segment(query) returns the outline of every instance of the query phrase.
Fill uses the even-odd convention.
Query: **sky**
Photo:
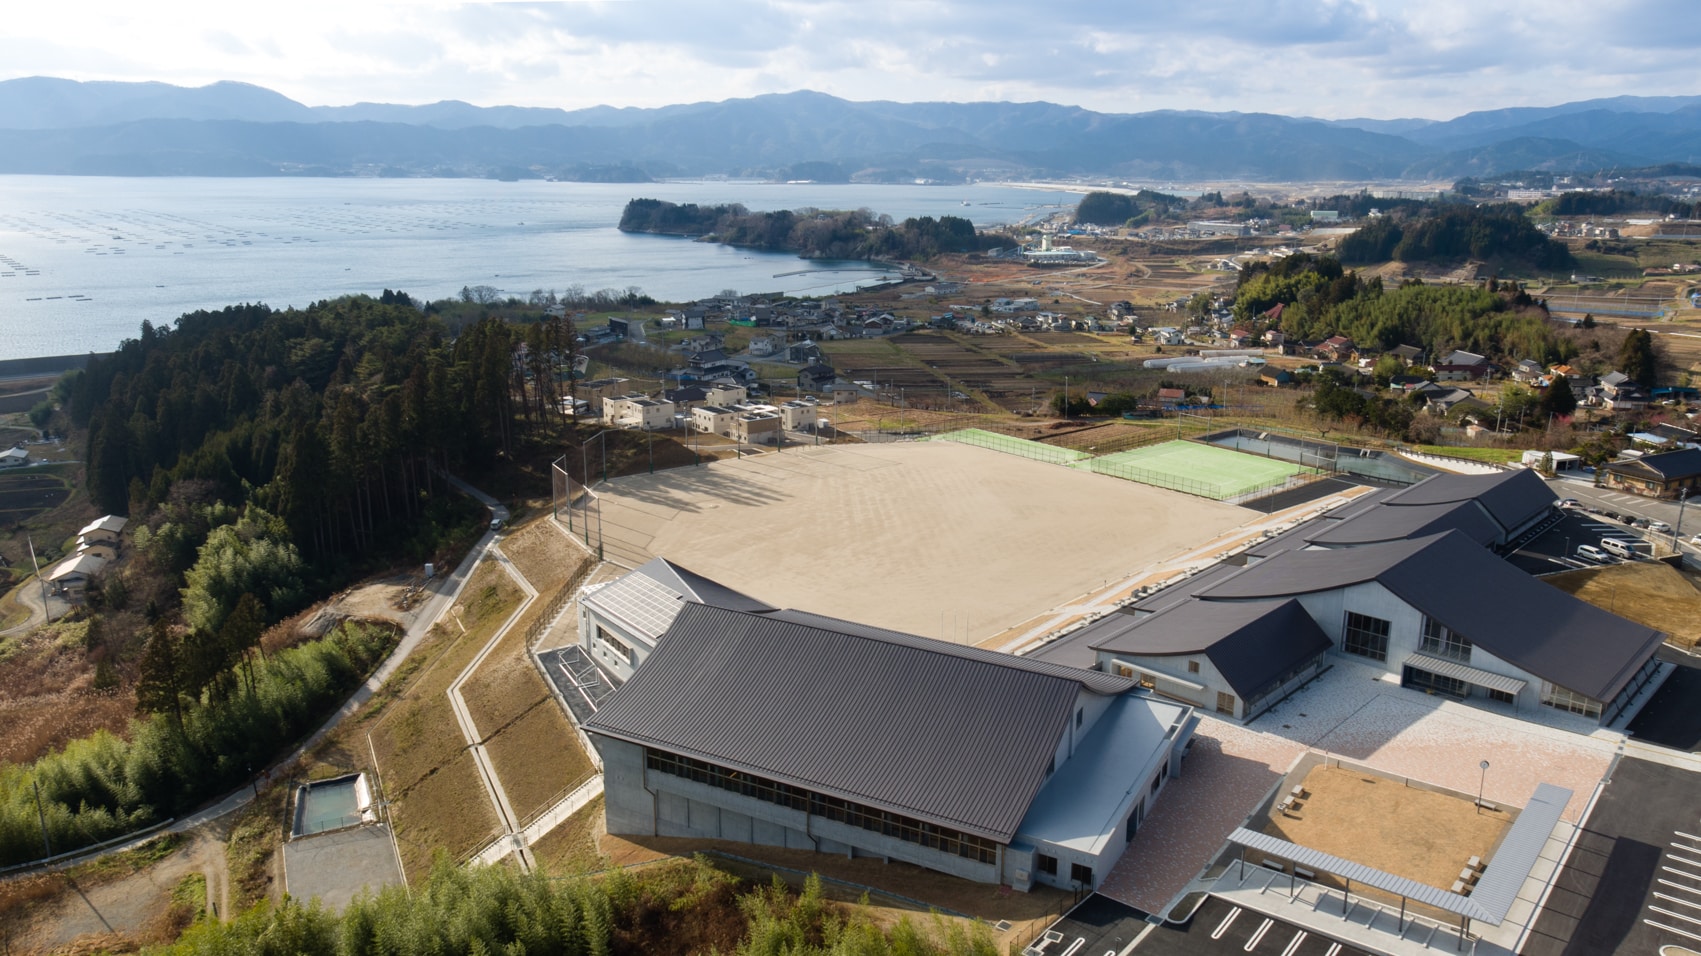
[[[222,0],[218,2],[38,0],[10,5],[0,24],[0,78],[40,75],[86,80],[160,81],[189,87],[229,79],[265,86],[308,105],[343,105],[362,101],[419,104],[454,98],[483,106],[654,106],[811,89],[854,100],[1047,101],[1107,112],[1183,109],[1280,113],[1327,118],[1449,118],[1474,110],[1543,105],[1618,95],[1701,94],[1701,19],[1692,0],[1355,0],[1077,0],[1073,2],[990,0],[727,0],[469,4],[302,0]]]

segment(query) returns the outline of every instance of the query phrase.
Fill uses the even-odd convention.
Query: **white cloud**
[[[1684,0],[1607,4],[1577,0],[1254,0],[1189,3],[1113,0],[1050,4],[1011,0],[923,0],[877,3],[846,0],[698,0],[468,5],[311,0],[284,3],[170,2],[160,5],[74,1],[17,6],[0,36],[0,76],[53,75],[85,79],[154,80],[193,85],[229,78],[263,85],[313,105],[375,100],[417,103],[453,98],[478,103],[576,108],[600,104],[651,106],[811,88],[853,99],[936,100],[1041,99],[1106,111],[1169,109],[1264,111],[1332,117],[1452,116],[1475,109],[1549,104],[1595,96],[1699,93],[1688,53],[1701,44],[1701,27]]]

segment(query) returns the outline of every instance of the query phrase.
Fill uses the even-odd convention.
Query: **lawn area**
[[[562,798],[597,771],[583,750],[572,726],[553,699],[545,696],[524,714],[486,740],[486,752],[518,819],[516,825],[522,825]]]
[[[1276,485],[1301,473],[1303,469],[1296,464],[1189,441],[1171,441],[1092,459],[1077,465],[1098,473],[1218,500],[1224,500]]]
[[[1416,445],[1417,450],[1425,453],[1497,464],[1519,463],[1523,450],[1486,447],[1466,446]]]
[[[1595,606],[1665,632],[1670,643],[1693,648],[1701,638],[1701,590],[1691,577],[1661,562],[1640,561],[1549,575],[1540,579]]]
[[[387,706],[370,735],[405,868],[411,880],[428,872],[432,851],[440,846],[457,860],[481,846],[497,829],[497,820],[445,694],[449,685],[519,603],[522,593],[501,567],[486,561],[477,568],[462,593],[462,598],[436,626],[417,655],[430,657],[414,678]]]

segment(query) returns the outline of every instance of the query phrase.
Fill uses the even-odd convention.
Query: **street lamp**
[[[1680,490],[1679,507],[1679,511],[1673,529],[1671,541],[1671,547],[1674,552],[1678,552],[1678,542],[1680,534],[1686,500],[1690,489],[1686,488]]]
[[[1479,815],[1482,809],[1483,797],[1486,778],[1486,772],[1490,765],[1489,761],[1485,759],[1478,764],[1481,770],[1481,776],[1479,780],[1479,795],[1476,810]]]

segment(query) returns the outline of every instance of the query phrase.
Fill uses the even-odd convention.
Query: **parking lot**
[[[1050,927],[1033,945],[1042,945],[1047,953],[1070,952],[1090,956],[1106,953],[1121,953],[1148,926],[1146,913],[1096,893],[1089,896]]]
[[[1369,956],[1365,951],[1284,921],[1274,919],[1216,898],[1210,898],[1188,923],[1182,926],[1159,925],[1143,939],[1133,952],[1142,956],[1210,956],[1248,953],[1275,956]],[[1082,954],[1101,952],[1082,949]]]
[[[1513,564],[1532,574],[1543,574],[1597,566],[1622,560],[1611,555],[1599,561],[1579,555],[1577,549],[1586,545],[1599,548],[1602,538],[1645,540],[1649,532],[1602,514],[1595,514],[1581,508],[1571,508],[1564,511],[1558,523],[1508,557]],[[1565,490],[1556,488],[1557,493]]]
[[[1701,818],[1701,779],[1693,772],[1633,758],[1620,761],[1554,885],[1545,906],[1521,952],[1529,956],[1580,956],[1584,954],[1649,954],[1669,943],[1693,949],[1701,943],[1701,837],[1694,836]]]

